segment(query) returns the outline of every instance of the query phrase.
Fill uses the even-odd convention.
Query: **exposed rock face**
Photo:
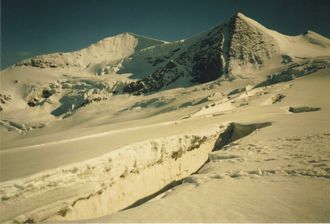
[[[222,41],[224,38],[223,31],[223,27],[219,26],[208,33],[206,38],[200,41],[197,52],[194,54],[193,59],[192,76],[194,81],[202,83],[214,80],[220,77],[220,76],[224,71],[224,67],[225,65],[221,59],[224,52],[223,46],[221,46]]]
[[[229,27],[230,43],[228,54],[229,58],[228,65],[228,72],[233,74],[237,74],[246,71],[256,70],[265,66],[277,51],[276,41],[259,27],[257,26],[261,24],[254,24],[253,25],[254,21],[252,22],[242,14],[238,13],[238,14],[231,18],[228,24]]]

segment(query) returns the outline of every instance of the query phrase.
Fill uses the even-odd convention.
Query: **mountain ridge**
[[[47,62],[53,58],[46,57],[52,55],[60,55],[73,53],[79,53],[87,50],[99,45],[103,45],[103,46],[106,51],[106,46],[104,46],[104,43],[109,42],[117,42],[112,40],[114,40],[123,38],[124,40],[128,36],[134,37],[137,39],[143,39],[141,40],[147,39],[151,43],[146,43],[139,46],[135,49],[137,51],[160,44],[178,42],[178,41],[167,42],[162,40],[159,40],[130,32],[124,32],[116,35],[104,38],[86,47],[76,51],[70,52],[55,52],[55,53],[39,55],[34,57],[23,60],[15,64],[17,66],[25,65],[32,66],[38,66],[38,62],[37,64],[36,61],[44,60]],[[230,21],[236,21],[240,20],[243,21],[248,25],[269,33],[268,31],[279,33],[276,31],[270,30],[265,27],[261,24],[239,12],[235,13],[227,23],[230,23]],[[304,34],[293,36],[283,35],[290,38],[291,38],[305,35],[315,37],[315,36],[323,40],[321,41],[328,42],[323,46],[329,47],[330,43],[329,39],[313,31],[308,31]],[[119,56],[112,60],[130,56],[133,52],[131,50],[129,53],[123,54],[119,54]],[[73,59],[72,65],[78,67],[79,62]],[[183,40],[184,41],[195,38],[195,35],[191,37]],[[56,67],[53,63],[49,63],[49,67]],[[215,27],[219,26],[224,25],[223,23],[216,26]],[[278,33],[282,36],[283,34]],[[75,57],[76,55],[72,56]],[[42,65],[39,66],[43,67]]]
[[[148,38],[143,36],[128,32],[124,32],[111,37],[108,37],[94,43],[85,48],[76,51],[63,53],[64,52],[58,52],[50,54],[41,55],[27,59],[17,63],[16,66],[24,65],[38,67],[42,68],[49,67],[53,68],[62,67],[62,68],[68,66],[86,68],[88,64],[95,63],[101,63],[103,58],[109,57],[111,62],[129,56],[135,52],[153,45],[161,43],[165,43],[164,41]],[[95,57],[100,59],[96,61]]]

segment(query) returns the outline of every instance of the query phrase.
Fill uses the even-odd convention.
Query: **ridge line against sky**
[[[37,55],[61,51],[64,52],[77,50],[83,48],[101,39],[124,32],[130,32],[149,37],[169,41],[184,39],[206,30],[220,23],[228,21],[231,16],[239,11],[269,28],[288,35],[297,35],[303,33],[307,30],[312,30],[326,37],[330,37],[330,14],[330,1],[326,0],[200,0],[108,0],[1,0],[1,70],[23,59]]]

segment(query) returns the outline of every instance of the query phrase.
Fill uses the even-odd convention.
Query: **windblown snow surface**
[[[167,42],[129,33],[107,38],[75,52],[47,54],[28,59],[1,71],[0,114],[1,149],[0,154],[0,223],[66,222],[252,222],[330,222],[330,102],[330,40],[312,31],[296,36],[287,36],[266,28],[239,12],[226,22],[186,40]]]

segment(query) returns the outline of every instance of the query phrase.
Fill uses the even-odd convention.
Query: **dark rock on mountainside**
[[[187,50],[178,55],[177,57],[172,59],[162,67],[161,67],[151,74],[143,79],[129,84],[123,89],[123,92],[137,94],[146,93],[159,90],[159,89],[172,83],[181,77],[186,76],[190,77],[191,81],[194,82],[202,83],[214,80],[220,77],[223,73],[224,64],[221,60],[222,49],[220,41],[222,37],[221,31],[224,27],[218,26],[202,37],[201,37],[199,41],[190,45]]]
[[[171,58],[170,62],[159,68],[147,77],[129,84],[122,90],[127,93],[131,93],[137,95],[156,91],[168,85],[182,77],[190,77],[191,82],[203,83],[215,80],[229,73],[234,75],[241,72],[242,69],[259,69],[266,65],[271,60],[273,55],[277,50],[272,37],[271,37],[256,25],[252,23],[243,15],[239,13],[230,19],[228,23],[222,24],[215,27],[209,31],[200,35],[198,39],[190,45],[181,53],[176,58]]]

